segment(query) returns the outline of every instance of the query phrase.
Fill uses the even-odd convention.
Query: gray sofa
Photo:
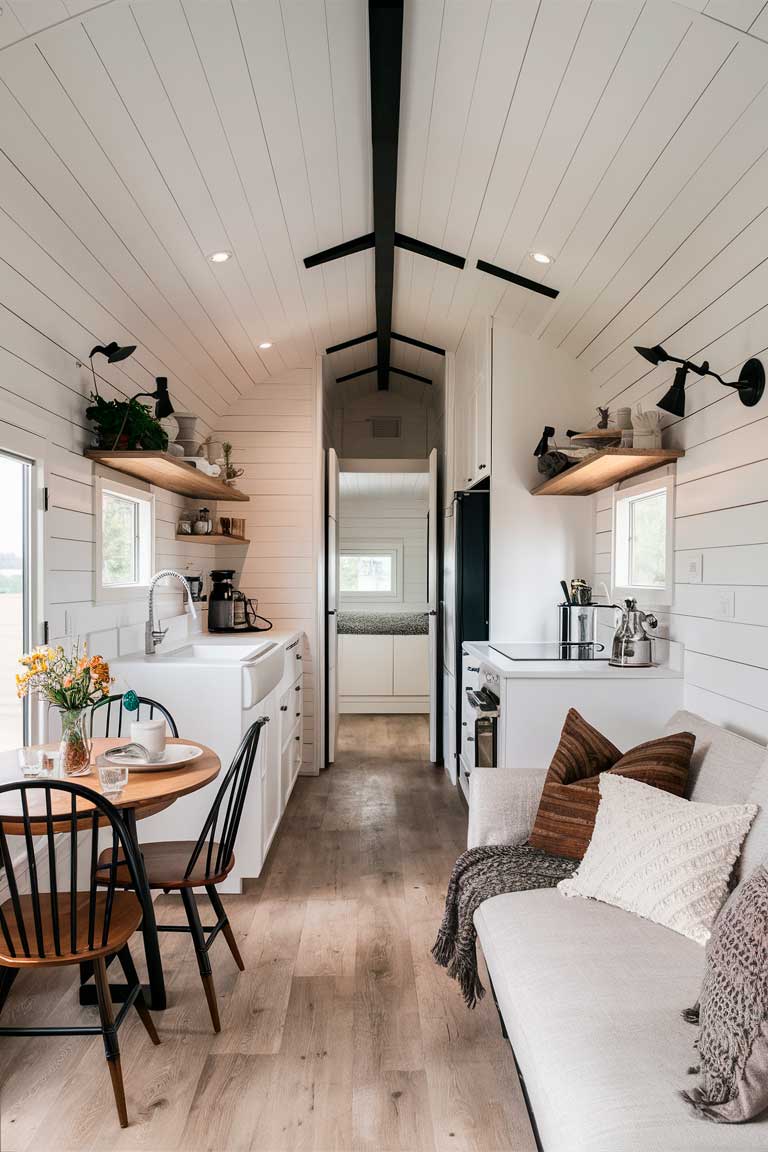
[[[680,1011],[696,1003],[703,973],[704,949],[681,935],[616,908],[585,899],[567,899],[554,889],[500,895],[483,903],[475,914],[475,925],[499,1007],[521,1073],[541,1148],[546,1152],[693,1152],[768,1149],[768,1114],[751,1124],[723,1126],[692,1116],[677,1091],[695,1081],[686,1070],[697,1061],[692,1044],[697,1030],[681,1020]],[[689,712],[677,712],[665,730],[691,730],[697,737],[689,790],[692,800],[719,803],[756,802],[761,808],[746,840],[737,869],[740,881],[768,854],[768,756],[764,747],[726,731]],[[477,770],[470,777],[469,845],[524,842],[529,835],[546,769],[520,773],[499,769]]]

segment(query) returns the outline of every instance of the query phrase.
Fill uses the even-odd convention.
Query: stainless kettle
[[[658,628],[658,620],[653,614],[645,613],[637,608],[636,599],[627,599],[620,609],[622,617],[613,639],[611,657],[609,663],[616,667],[647,667],[653,664],[652,639],[645,631],[645,625],[653,629]]]

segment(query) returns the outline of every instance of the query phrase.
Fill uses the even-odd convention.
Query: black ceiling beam
[[[432,384],[432,380],[421,375],[393,366],[391,366],[390,371],[410,379],[430,385]]]
[[[438,247],[395,231],[395,246],[416,253],[460,269],[465,267],[465,258]]]
[[[372,248],[374,244],[374,233],[370,233],[339,244],[305,258],[303,262],[306,268],[310,268],[362,251]]]
[[[355,371],[336,378],[336,383],[342,383],[377,371],[377,365],[370,366],[370,367]]]
[[[326,354],[331,354],[360,344],[369,342],[376,339],[376,331],[327,347]]]
[[[553,299],[559,295],[559,291],[548,286],[482,260],[478,260],[476,266],[478,270],[490,274],[531,291]]]
[[[420,340],[397,333],[393,331],[391,334],[392,339],[430,352],[440,356],[445,356],[445,349],[439,347]]]
[[[378,388],[387,391],[391,351],[397,175],[401,78],[403,16],[403,1],[369,0],[369,23],[374,233]]]

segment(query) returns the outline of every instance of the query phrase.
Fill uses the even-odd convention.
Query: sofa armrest
[[[500,768],[480,768],[471,772],[469,780],[469,797],[468,848],[491,845],[525,843],[532,829],[547,771],[543,769],[518,771]]]

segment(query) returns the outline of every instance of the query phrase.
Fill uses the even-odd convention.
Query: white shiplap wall
[[[318,420],[315,369],[306,369],[287,374],[282,380],[257,385],[251,396],[238,400],[218,422],[216,435],[233,443],[233,463],[245,470],[237,486],[250,496],[249,504],[219,505],[220,513],[246,517],[246,535],[251,542],[244,560],[233,547],[229,564],[237,569],[239,588],[248,596],[258,600],[258,610],[280,630],[302,630],[306,637],[304,652],[304,740],[302,772],[318,771],[315,744],[315,696],[317,595],[316,582],[319,550],[318,477]]]
[[[347,610],[381,612],[404,611],[423,612],[427,607],[427,500],[425,496],[408,499],[383,496],[357,498],[343,493],[340,504],[340,548],[344,550],[362,545],[383,547],[393,542],[402,549],[403,565],[403,594],[401,600],[366,601],[364,606],[357,600],[340,596],[340,607]]]
[[[668,443],[685,448],[687,455],[677,464],[675,531],[675,593],[670,612],[660,613],[660,633],[683,644],[687,708],[762,742],[768,741],[768,469],[766,458],[768,416],[740,405],[736,397],[719,389],[705,415],[700,410],[675,423],[667,434]],[[611,491],[595,496],[594,581],[610,583],[611,551]],[[689,583],[688,561],[700,555],[702,564],[702,583]]]

